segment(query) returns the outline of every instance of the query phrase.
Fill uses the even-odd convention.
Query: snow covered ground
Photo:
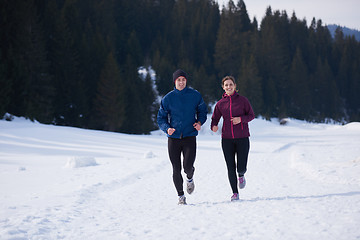
[[[157,130],[151,135],[130,135],[40,124],[21,119],[10,122],[0,120],[0,239],[194,239],[288,239],[335,239],[360,239],[360,123],[351,123],[344,126],[336,125],[314,124],[293,120],[286,126],[281,126],[275,121],[271,122],[257,119],[250,123],[251,141],[246,188],[240,192],[241,200],[237,202],[230,202],[231,192],[226,173],[226,169],[220,145],[220,135],[211,133],[209,129],[209,119],[198,137],[198,148],[194,181],[196,186],[194,193],[187,197],[188,206],[179,206],[176,192],[172,182],[171,167],[167,153],[167,138]]]

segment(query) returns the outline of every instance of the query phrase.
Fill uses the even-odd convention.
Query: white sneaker
[[[239,200],[239,194],[238,193],[234,193],[231,198],[231,201],[235,201]]]
[[[192,191],[193,193],[195,187],[193,179],[188,179],[187,182],[187,190],[188,194],[192,194]]]
[[[186,198],[183,194],[182,196],[179,196],[179,200],[178,205],[186,205],[187,203],[186,202]]]
[[[245,177],[243,176],[242,176],[238,178],[239,182],[239,188],[242,189],[245,187],[246,183]]]

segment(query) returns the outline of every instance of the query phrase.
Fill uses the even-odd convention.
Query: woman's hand
[[[217,132],[218,130],[218,126],[213,126],[211,130],[214,132]]]
[[[241,123],[241,117],[235,117],[231,118],[232,123],[235,125],[236,125],[240,123]]]

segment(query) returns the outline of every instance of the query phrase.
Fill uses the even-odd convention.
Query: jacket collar
[[[234,93],[231,95],[230,96],[226,94],[226,92],[223,93],[222,98],[227,98],[232,97],[236,95],[239,95],[235,90]]]
[[[183,90],[179,91],[179,90],[175,88],[177,87],[174,87],[174,92],[179,93],[181,94],[186,92],[188,88],[187,85]]]

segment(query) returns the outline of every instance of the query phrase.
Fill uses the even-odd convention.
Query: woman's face
[[[229,80],[224,81],[223,88],[226,94],[228,95],[232,95],[234,92],[236,88],[236,84],[234,84],[234,83],[231,79],[227,79]]]

